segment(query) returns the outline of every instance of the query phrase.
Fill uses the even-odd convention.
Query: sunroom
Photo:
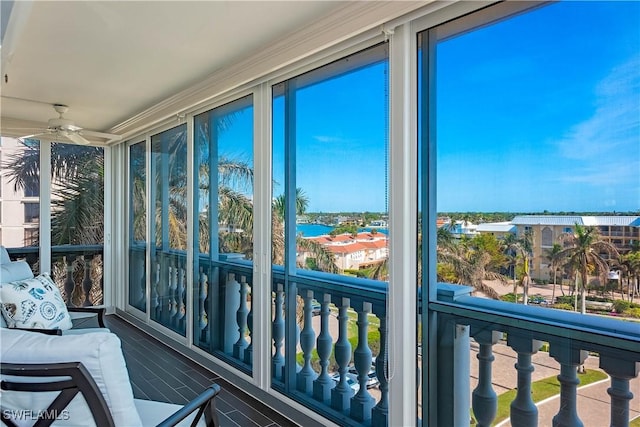
[[[527,245],[509,246],[504,239],[447,236],[440,222],[447,215],[466,221],[485,213],[592,213],[609,216],[640,217],[640,4],[633,2],[524,2],[520,1],[330,2],[2,2],[2,49],[0,241],[14,259],[26,258],[35,272],[51,272],[70,305],[105,307],[110,316],[162,341],[298,425],[445,426],[481,425],[629,426],[640,418],[640,324],[631,317],[587,313],[555,308],[555,296],[572,296],[579,311],[579,294],[619,297],[632,308],[640,275],[637,264],[602,256],[626,278],[610,289],[600,280],[602,263],[580,265],[548,259],[560,275],[553,282],[529,276]],[[632,234],[625,253],[638,253],[640,221],[629,221]],[[527,303],[533,292],[553,296],[548,306]],[[536,395],[539,381],[556,380],[548,397]],[[601,372],[602,380],[587,380],[582,370]]]

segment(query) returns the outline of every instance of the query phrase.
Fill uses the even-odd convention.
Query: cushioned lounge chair
[[[218,385],[212,384],[193,400],[184,406],[162,402],[134,399],[128,373],[122,353],[119,338],[110,332],[100,332],[72,335],[53,336],[14,329],[0,329],[0,357],[2,400],[0,404],[3,423],[10,426],[21,425],[26,421],[38,421],[41,426],[53,425],[134,427],[139,426],[218,426],[214,397],[221,391]]]

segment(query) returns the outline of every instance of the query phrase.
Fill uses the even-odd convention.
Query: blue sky
[[[296,185],[303,189],[309,200],[308,212],[385,211],[385,167],[386,137],[385,88],[387,64],[380,63],[370,67],[300,89],[297,93],[297,129],[297,166]],[[282,194],[284,182],[283,146],[284,142],[284,104],[282,96],[274,100],[274,176],[277,184],[274,188],[274,195]]]
[[[567,2],[553,5],[441,43],[438,47],[438,211],[640,211],[640,2]]]
[[[438,211],[504,211],[521,212],[562,211],[640,211],[640,2],[566,2],[554,4],[437,44],[437,121]],[[379,64],[297,90],[297,184],[308,195],[310,212],[385,211],[386,90],[387,64]],[[282,145],[284,132],[282,96],[274,100],[274,195],[282,194],[284,181]],[[235,156],[251,159],[250,137],[239,130],[251,125],[250,109],[236,118],[235,125],[221,136]]]

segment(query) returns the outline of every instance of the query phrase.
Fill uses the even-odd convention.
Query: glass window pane
[[[146,313],[146,250],[147,246],[146,235],[147,230],[146,213],[146,158],[145,141],[130,146],[129,151],[129,304]]]
[[[438,211],[447,228],[457,240],[465,238],[477,249],[489,250],[488,233],[500,241],[515,241],[501,254],[496,250],[484,267],[487,273],[503,273],[510,285],[515,278],[520,300],[531,283],[561,282],[551,267],[550,254],[554,244],[559,244],[568,225],[598,223],[629,228],[630,222],[619,216],[637,214],[640,190],[637,172],[640,168],[640,41],[637,30],[640,19],[640,5],[633,2],[559,2],[470,31],[450,35],[445,25],[436,33],[447,35],[436,46],[436,81],[438,189]],[[454,271],[449,278],[473,285],[479,290],[485,285],[483,293],[494,298],[513,292],[513,287],[491,281],[461,277]],[[599,228],[599,238],[614,245],[621,254],[631,251],[630,240],[613,241],[609,227]],[[549,300],[556,296],[552,288],[543,294]],[[599,273],[586,279],[585,288]],[[625,162],[620,162],[620,152],[625,152]]]
[[[198,186],[197,201],[199,216],[199,248],[201,253],[214,255],[218,253],[235,253],[247,259],[252,259],[253,253],[253,116],[252,95],[241,99],[196,116],[195,121],[196,163],[198,167]],[[213,242],[208,241],[213,236],[218,236]]]
[[[151,137],[152,152],[151,157],[151,199],[154,221],[151,227],[153,249],[151,271],[152,319],[182,335],[186,335],[186,310],[185,287],[187,212],[187,166],[186,125],[182,125]]]
[[[434,208],[427,186],[421,186],[422,217],[438,227],[437,239],[421,242],[438,259],[437,271],[423,271],[423,282],[434,289],[439,281],[472,286],[475,296],[534,306],[521,309],[496,302],[494,314],[504,310],[505,319],[479,333],[484,327],[460,317],[461,324],[469,325],[476,347],[472,347],[471,377],[488,385],[492,378],[479,378],[488,364],[477,364],[472,352],[481,352],[477,359],[487,359],[493,345],[497,349],[494,369],[502,369],[506,353],[514,361],[523,351],[512,337],[521,334],[545,341],[534,372],[559,364],[544,352],[601,349],[600,361],[619,353],[620,349],[600,345],[600,341],[577,343],[540,332],[545,328],[513,327],[513,313],[529,316],[530,321],[551,317],[551,310],[578,311],[569,323],[599,330],[612,319],[624,318],[629,296],[637,292],[637,285],[623,267],[638,255],[640,188],[640,4],[636,2],[555,2],[496,20],[502,4],[428,30],[419,35],[419,129],[421,148],[421,183],[437,184],[437,220],[423,213]],[[438,176],[424,179],[434,165],[426,163],[435,156]],[[441,350],[441,333],[428,342]],[[540,416],[540,425],[552,425],[551,417]],[[508,340],[500,341],[498,332],[507,331]],[[473,398],[487,390],[480,385]],[[480,424],[499,423],[504,419],[497,419]],[[620,312],[611,312],[614,306],[622,307]],[[460,373],[469,367],[455,366]]]
[[[386,280],[387,238],[388,234],[387,191],[388,141],[387,130],[388,64],[386,58],[386,45],[383,44],[275,86],[273,106],[273,135],[274,215],[280,221],[274,221],[273,262],[282,265],[284,258],[282,227],[288,202],[295,210],[291,220],[296,223],[295,232],[298,236],[296,268],[321,271],[361,277],[375,277]],[[295,191],[287,192],[287,166],[294,174],[290,182],[295,183]]]
[[[52,173],[51,192],[51,216],[52,274],[60,286],[66,281],[73,280],[74,288],[72,295],[62,295],[70,302],[77,306],[102,304],[102,273],[104,268],[102,259],[104,239],[104,149],[100,147],[92,147],[61,143],[51,143],[51,169]],[[83,282],[90,287],[87,294]]]
[[[388,239],[388,53],[386,44],[380,44],[273,86],[273,177],[272,234],[274,345],[272,386],[285,392],[314,395],[314,408],[340,424],[345,420],[335,418],[336,411],[347,413],[355,420],[370,419],[374,407],[354,405],[349,413],[345,403],[357,389],[361,399],[376,403],[380,401],[385,360]],[[318,401],[323,401],[326,406],[318,408]]]
[[[250,375],[252,370],[252,354],[248,346],[252,338],[248,322],[248,314],[251,308],[253,235],[253,96],[249,95],[198,115],[194,119],[194,151],[195,177],[194,194],[196,217],[194,221],[194,253],[199,254],[194,271],[194,344],[210,353],[215,354]]]
[[[39,203],[25,202],[24,205],[24,223],[38,223],[40,215],[39,208]]]

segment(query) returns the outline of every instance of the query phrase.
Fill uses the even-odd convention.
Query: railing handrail
[[[631,321],[627,322],[616,319],[608,319],[602,316],[558,310],[475,297],[466,295],[461,295],[447,301],[439,297],[438,301],[428,304],[431,310],[492,325],[509,329],[530,330],[538,337],[546,336],[567,338],[575,341],[581,345],[596,350],[601,349],[614,348],[621,352],[628,351],[628,355],[635,360],[640,360],[640,323]],[[439,288],[451,290],[454,285],[438,283]]]
[[[299,286],[313,290],[322,290],[329,294],[340,293],[344,296],[350,298],[354,298],[371,302],[385,302],[388,290],[388,282],[360,278],[315,271],[298,269],[293,279]],[[277,265],[272,266],[273,279],[284,279],[284,267]]]
[[[66,245],[59,245],[51,246],[51,251],[52,255],[61,253],[66,254],[91,254],[103,252],[104,248],[104,244],[82,245],[78,245],[68,244]],[[39,254],[40,246],[26,246],[28,247],[12,248],[6,248],[9,255],[17,256],[29,254]]]

